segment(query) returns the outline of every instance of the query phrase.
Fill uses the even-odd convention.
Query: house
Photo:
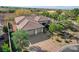
[[[42,25],[42,23],[48,24],[50,19],[47,17],[34,15],[29,15],[31,16],[20,16],[15,18],[15,21],[13,27],[15,28],[13,28],[15,32],[16,30],[17,29],[21,29],[27,31],[29,35],[33,35],[43,32],[43,28],[46,26]]]

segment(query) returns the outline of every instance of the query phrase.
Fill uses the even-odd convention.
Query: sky
[[[48,6],[52,6],[50,8],[62,8],[60,9],[67,8],[73,8],[73,6],[78,7],[79,5],[79,0],[0,0],[0,6],[13,6],[26,7],[36,7],[37,8],[38,6],[40,9],[42,5],[42,8],[49,8]],[[61,7],[56,7],[56,6],[60,6]],[[72,6],[71,7],[67,7],[68,6]],[[66,7],[62,7],[65,6],[66,6]]]

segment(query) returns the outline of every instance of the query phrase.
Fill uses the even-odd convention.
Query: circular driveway
[[[79,44],[71,44],[73,45],[68,45],[63,47],[58,51],[60,52],[79,52]]]

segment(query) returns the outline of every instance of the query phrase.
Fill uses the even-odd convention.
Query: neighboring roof
[[[30,30],[39,28],[43,27],[45,27],[37,22],[33,21],[29,21],[24,27],[23,30]]]

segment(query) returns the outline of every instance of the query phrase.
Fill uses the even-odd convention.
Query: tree
[[[52,18],[56,20],[57,20],[58,14],[59,13],[54,12],[56,13],[50,13],[46,11],[45,10],[42,14],[41,12],[41,15]]]
[[[76,17],[77,16],[79,15],[79,9],[78,8],[74,8],[76,9],[73,9],[73,11]]]
[[[46,11],[45,11],[41,14],[44,16],[45,16],[49,17],[49,13]]]
[[[9,13],[14,13],[16,11],[14,10],[8,10]]]
[[[8,32],[8,30],[7,26],[4,26],[3,28],[3,32],[6,33]]]
[[[60,16],[56,13],[52,13],[51,15],[50,13],[50,17],[56,20],[57,20],[57,17]]]
[[[62,10],[58,9],[60,10],[56,10],[56,14],[57,13],[60,15],[62,12]]]
[[[59,15],[58,18],[58,20],[62,21],[60,20],[66,20],[67,18],[67,17],[63,15]]]
[[[29,46],[28,33],[26,31],[22,30],[17,30],[16,32],[12,33],[12,37],[13,35],[12,39],[16,48],[18,51],[22,51],[22,49]]]
[[[66,17],[71,19],[75,19],[75,15],[73,10],[67,10],[65,11],[64,12]]]
[[[30,10],[26,10],[22,9],[18,9],[15,11],[15,15],[18,16],[30,14],[33,12]]]
[[[78,15],[76,19],[77,23],[79,23],[79,17]]]
[[[12,16],[5,16],[4,19],[4,25],[8,25],[6,24],[9,23],[10,21],[10,23],[14,21],[14,17]]]

